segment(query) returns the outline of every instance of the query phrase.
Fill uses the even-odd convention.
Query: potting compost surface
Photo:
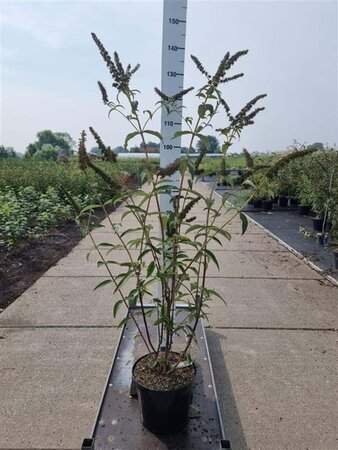
[[[188,449],[204,450],[210,449],[230,448],[230,443],[223,440],[223,435],[211,366],[210,367],[207,345],[203,325],[199,323],[196,332],[197,342],[191,350],[196,367],[196,374],[194,382],[193,395],[188,424],[184,430],[178,433],[170,435],[156,435],[147,430],[141,423],[137,397],[131,397],[132,368],[134,363],[144,352],[144,348],[139,339],[135,341],[134,337],[138,332],[133,322],[129,321],[124,327],[112,367],[99,411],[93,434],[93,447],[88,447],[97,450],[106,450],[111,449],[128,450],[163,449],[177,450]]]

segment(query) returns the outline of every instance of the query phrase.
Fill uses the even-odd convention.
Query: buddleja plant
[[[110,72],[117,93],[115,101],[111,101],[103,84],[98,82],[103,102],[109,109],[109,115],[115,113],[123,116],[133,130],[125,137],[125,148],[131,139],[137,136],[142,140],[147,162],[144,174],[145,185],[138,189],[123,188],[104,205],[123,203],[123,213],[118,223],[113,222],[114,216],[108,217],[110,226],[117,239],[117,243],[98,243],[93,240],[101,260],[99,264],[106,267],[110,276],[97,286],[113,283],[114,313],[115,317],[123,304],[129,312],[119,325],[123,326],[128,320],[133,321],[149,353],[154,355],[152,367],[160,374],[168,376],[189,362],[189,351],[199,319],[207,317],[208,302],[221,295],[207,285],[208,269],[212,263],[219,267],[216,255],[208,248],[212,242],[220,245],[231,237],[226,225],[239,213],[242,223],[242,232],[246,230],[247,218],[240,210],[227,206],[230,215],[220,224],[216,219],[220,217],[227,199],[226,194],[220,203],[216,203],[212,188],[206,196],[198,187],[201,163],[208,149],[209,140],[203,131],[211,126],[215,115],[224,114],[224,127],[216,130],[223,139],[222,152],[223,169],[227,152],[234,140],[239,138],[244,127],[252,125],[257,114],[265,108],[253,108],[266,95],[259,95],[247,103],[237,114],[233,115],[221,92],[221,85],[241,77],[242,73],[230,76],[228,72],[239,58],[247,54],[247,50],[232,54],[226,53],[214,75],[210,75],[196,56],[190,56],[205,79],[203,86],[195,94],[199,102],[196,118],[184,114],[183,108],[177,105],[184,95],[191,94],[194,88],[185,89],[173,96],[169,96],[155,88],[159,98],[154,110],[141,111],[137,98],[138,91],[131,87],[132,76],[139,69],[139,65],[124,68],[117,53],[112,58],[96,35],[91,34]],[[147,153],[146,135],[152,135],[162,140],[161,134],[150,126],[152,119],[164,107],[169,115],[173,110],[179,113],[185,126],[184,130],[177,133],[172,137],[189,136],[188,153],[165,167],[157,168],[150,163]],[[180,357],[172,361],[173,336],[179,333],[187,336],[184,345],[179,351]],[[79,156],[83,169],[91,164],[85,149],[85,131],[80,138]],[[160,195],[170,195],[171,211],[162,211],[160,205]],[[200,139],[204,143],[197,158],[192,159],[190,154],[196,139]],[[176,302],[185,303],[187,313],[182,317],[175,314]],[[96,133],[91,130],[104,154],[112,156]],[[197,220],[193,210],[198,205],[203,211],[203,221]],[[114,252],[122,250],[127,258],[123,261],[114,260]],[[177,187],[170,177],[178,171],[181,177]],[[120,265],[120,273],[113,275],[115,265]],[[159,283],[159,295],[152,293]],[[131,218],[138,225],[130,228]],[[152,334],[151,327],[157,328],[158,333]],[[109,256],[104,255],[105,248],[109,250]],[[145,307],[150,303],[154,308]]]

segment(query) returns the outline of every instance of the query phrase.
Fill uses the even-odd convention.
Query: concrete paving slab
[[[208,248],[212,250],[216,250],[221,249],[225,251],[232,250],[269,251],[287,251],[286,248],[271,237],[267,235],[265,235],[263,240],[258,236],[251,233],[242,236],[238,233],[233,233],[230,241],[229,241],[222,237],[218,238],[223,242],[223,247],[220,247],[215,241],[211,241]],[[111,233],[111,235],[100,233],[95,233],[97,243],[108,241],[108,242],[114,244],[119,244],[120,242],[116,234]],[[90,250],[94,248],[94,245],[90,237],[86,236],[77,246],[76,249],[86,250]],[[126,236],[129,240],[139,238],[142,234],[135,233],[131,233]],[[158,234],[151,233],[151,236],[158,237]]]
[[[338,441],[337,430],[337,355],[337,333],[312,331],[214,330],[206,330],[226,435],[231,440],[232,450],[306,450],[336,450]]]
[[[211,266],[208,272],[208,277],[244,278],[257,278],[314,279],[319,279],[323,277],[317,272],[309,267],[297,257],[290,252],[280,251],[265,252],[251,251],[216,251],[215,255],[218,260],[220,272],[215,265]]]
[[[213,278],[207,281],[207,286],[211,287],[223,296],[227,304],[216,298],[209,303],[209,325],[216,327],[287,328],[338,329],[337,300],[338,288],[329,282],[316,280],[240,279]],[[105,278],[91,277],[78,278],[68,277],[44,277],[39,280],[16,301],[0,315],[0,327],[11,326],[21,327],[38,326],[117,326],[124,316],[125,308],[121,308],[117,318],[113,318],[112,310],[114,302],[121,297],[112,294],[112,284],[93,292],[94,286]],[[132,283],[127,283],[124,290],[126,292],[133,287]],[[151,290],[153,295],[157,296],[157,288],[155,284]]]
[[[261,278],[289,278],[304,279],[322,278],[320,274],[309,267],[298,258],[290,252],[286,252],[284,248],[283,251],[269,251],[264,252],[258,251],[214,251],[219,263],[220,271],[213,265],[209,267],[208,277]],[[67,257],[62,259],[54,266],[46,272],[45,276],[51,277],[56,276],[72,277],[77,276],[106,276],[108,270],[103,266],[97,268],[97,263],[101,258],[93,251],[90,255],[89,260],[86,259],[88,253],[87,250],[82,250],[74,249]],[[118,250],[109,254],[109,261],[127,261],[126,252]],[[115,264],[110,264],[111,272],[115,275],[121,273],[122,268]],[[133,256],[137,256],[138,252],[132,251]],[[149,263],[151,258],[149,254]]]
[[[41,329],[15,329],[0,329],[0,396],[1,400],[0,419],[0,449],[56,449],[79,450],[82,444],[82,440],[90,435],[116,344],[118,334],[115,329],[81,329],[75,328]]]
[[[116,326],[123,317],[119,315],[115,320],[113,317],[112,284],[94,292],[95,285],[106,278],[88,277],[56,277],[52,278],[46,277],[42,277],[32,286],[26,291],[0,315],[0,328],[6,326],[26,327],[35,326]],[[115,300],[121,298],[114,295]]]
[[[209,303],[209,325],[214,327],[288,328],[338,329],[338,319],[337,308],[338,288],[329,282],[320,280],[291,280],[269,279],[237,279],[213,278],[207,284],[221,294],[226,302],[227,306],[220,300],[216,298]]]

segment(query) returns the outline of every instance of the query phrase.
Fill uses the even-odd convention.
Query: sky
[[[36,140],[36,132],[45,129],[69,133],[77,141],[82,130],[93,126],[106,144],[113,147],[123,144],[126,133],[131,131],[130,127],[117,116],[108,116],[108,109],[103,103],[96,83],[99,79],[107,88],[111,99],[115,96],[109,73],[90,35],[94,30],[111,54],[117,49],[123,63],[141,64],[141,68],[134,76],[132,86],[140,90],[140,110],[152,109],[158,100],[153,88],[160,87],[163,1],[117,1],[1,0],[0,81],[0,145],[10,146],[23,153],[28,144]],[[228,50],[232,53],[247,48],[250,53],[239,60],[232,73],[245,72],[244,77],[223,86],[224,97],[235,114],[251,99],[262,92],[269,95],[260,103],[267,108],[257,117],[255,125],[248,127],[243,131],[240,141],[233,145],[232,150],[239,153],[244,147],[251,151],[268,152],[286,149],[294,140],[308,144],[316,142],[333,145],[337,142],[338,105],[337,92],[338,41],[337,36],[337,1],[274,0],[266,1],[188,0],[186,40],[186,54],[184,87],[201,87],[205,81],[189,57],[196,54],[208,71],[215,71],[221,59]],[[191,117],[191,109],[196,107],[194,96],[190,94],[183,101]],[[214,127],[225,126],[224,118],[219,115]],[[153,129],[160,129],[159,117],[153,122]],[[88,138],[88,149],[95,142]],[[139,145],[137,137],[130,145]]]

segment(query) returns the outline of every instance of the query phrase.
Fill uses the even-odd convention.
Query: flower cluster
[[[91,127],[89,127],[89,129],[93,136],[98,146],[102,153],[103,157],[102,159],[108,161],[115,163],[117,160],[116,155],[113,151],[110,146],[106,147],[97,132]]]
[[[92,37],[100,52],[100,53],[103,58],[114,81],[113,86],[117,88],[118,90],[123,92],[127,91],[131,77],[139,68],[140,66],[138,63],[133,69],[129,63],[126,69],[124,69],[121,63],[118,53],[114,51],[114,62],[108,52],[98,38],[95,33],[91,33]]]
[[[231,56],[229,52],[226,53],[222,59],[214,76],[211,76],[205,69],[202,64],[196,56],[192,55],[191,54],[191,58],[194,62],[198,70],[204,75],[208,78],[208,83],[216,88],[220,84],[237,79],[245,75],[241,73],[229,77],[225,77],[227,72],[240,57],[247,54],[249,50],[242,50],[237,52]]]
[[[160,97],[164,102],[174,102],[178,100],[182,99],[182,97],[194,89],[194,87],[190,87],[186,89],[180,91],[172,96],[171,97],[162,92],[161,90],[156,87],[154,89],[155,91]]]
[[[261,99],[265,98],[267,94],[262,94],[255,97],[246,104],[239,112],[236,116],[232,116],[230,109],[225,100],[221,98],[221,103],[224,108],[230,123],[231,127],[238,131],[244,128],[245,126],[254,124],[254,119],[257,114],[265,109],[264,107],[257,108],[251,111],[252,107]]]

